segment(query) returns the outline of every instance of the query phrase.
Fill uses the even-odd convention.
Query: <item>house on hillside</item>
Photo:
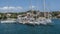
[[[60,14],[58,14],[57,17],[60,18]]]

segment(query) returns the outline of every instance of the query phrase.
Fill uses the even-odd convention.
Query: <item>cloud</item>
[[[8,8],[9,7],[0,7],[0,10],[4,10]]]
[[[32,9],[36,8],[36,6],[31,6],[28,8]]]
[[[19,9],[24,9],[21,7],[16,7]]]
[[[0,7],[0,12],[7,12],[9,9],[9,12],[14,12],[18,11],[18,12],[24,9],[22,8],[24,7],[18,6],[17,7],[9,6],[10,7],[7,6],[3,7]]]
[[[7,7],[0,7],[0,9],[4,10],[13,9],[23,9],[23,8],[19,6],[20,7],[14,7],[11,6]]]

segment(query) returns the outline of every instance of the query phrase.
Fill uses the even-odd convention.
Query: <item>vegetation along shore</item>
[[[1,13],[0,11],[0,20],[3,19],[7,19],[7,17],[16,19],[18,15],[22,15],[22,17],[26,15],[26,13],[32,13],[32,11],[30,9],[29,11],[16,13],[9,12],[5,13]],[[33,13],[35,14],[40,12],[41,13],[37,16],[44,17],[44,13],[46,14],[46,17],[49,17],[47,15],[49,15],[53,18],[60,18],[60,11],[55,11],[47,12],[42,12],[34,10]]]

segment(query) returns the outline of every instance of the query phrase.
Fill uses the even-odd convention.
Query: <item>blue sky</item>
[[[31,9],[31,5],[32,7],[32,9],[37,10],[37,9],[41,11],[43,11],[43,1],[45,0],[0,0],[0,12],[19,12],[26,11]],[[60,0],[46,0],[46,11],[51,11],[49,10],[55,11],[59,11],[60,9]]]

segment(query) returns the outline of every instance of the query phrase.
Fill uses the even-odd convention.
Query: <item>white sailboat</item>
[[[8,17],[10,16],[12,15],[8,13],[7,14],[8,15],[4,15],[8,18],[5,20],[4,21],[2,18],[1,23],[16,23],[16,19],[10,18]],[[6,6],[8,7],[7,9],[7,13],[9,11],[8,9],[9,9],[9,7],[10,6]],[[4,18],[4,17],[3,16],[3,18]]]
[[[46,25],[52,23],[51,19],[47,18],[46,19],[46,14],[44,13],[44,17],[36,18],[36,21],[35,18],[32,17],[34,16],[29,17],[31,16],[19,17],[18,16],[18,20],[19,18],[21,19],[17,22],[25,24],[31,24],[36,25],[34,24],[40,25],[41,24]],[[45,0],[44,1],[44,11],[45,13]],[[31,5],[32,15],[33,15],[33,12],[32,7]],[[26,14],[29,15],[29,13]],[[23,19],[22,20],[22,18],[23,18]]]
[[[52,21],[49,17],[49,15],[47,19],[46,17],[46,14],[44,13],[44,17],[41,17],[37,19],[37,23],[38,25],[41,24],[46,25],[52,23]],[[45,13],[45,0],[44,1],[44,11]]]
[[[5,20],[1,20],[1,23],[16,23],[16,20],[12,19],[9,19]]]
[[[52,21],[49,15],[48,16],[48,18],[46,18],[46,23],[48,24],[52,23]],[[46,5],[45,0],[44,1],[44,13],[45,11],[45,3]],[[49,12],[47,13],[49,14]]]
[[[41,20],[40,23],[45,25],[48,24],[52,23],[52,21],[49,17],[49,14],[47,19],[46,17],[46,12],[45,14],[44,12],[44,17],[39,19]],[[45,13],[45,7],[46,9],[45,4],[45,0],[44,1],[44,11]]]

